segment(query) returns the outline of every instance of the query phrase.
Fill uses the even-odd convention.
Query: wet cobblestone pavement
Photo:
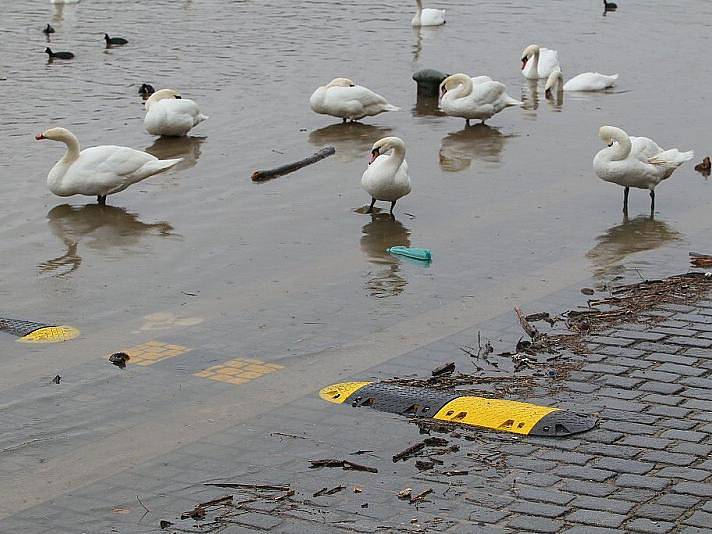
[[[464,428],[448,433],[430,433],[447,441],[447,445],[428,449],[419,457],[394,462],[391,456],[427,437],[405,417],[369,409],[326,403],[315,392],[242,423],[205,436],[88,485],[66,488],[62,495],[4,518],[2,532],[104,533],[113,532],[351,532],[555,532],[603,534],[611,531],[709,533],[712,517],[712,299],[690,305],[667,305],[649,313],[663,317],[655,325],[631,323],[587,339],[589,355],[560,355],[572,370],[549,373],[546,361],[526,397],[509,397],[598,416],[600,425],[592,431],[566,438],[538,438]],[[473,362],[459,347],[474,344],[477,331],[498,348],[511,347],[522,334],[512,313],[400,356],[355,376],[343,375],[343,380],[377,380],[395,377],[426,376],[439,364],[454,360],[459,371],[473,372]],[[211,371],[212,381],[227,371],[221,387],[230,388],[239,373],[247,381],[278,370],[255,361],[234,361]],[[378,469],[378,473],[328,468],[310,469],[310,459],[340,458]],[[209,508],[203,520],[179,519],[199,503],[233,494],[232,505]],[[528,306],[531,311],[557,311],[576,293],[573,288]],[[292,489],[221,488],[204,483],[287,485]],[[205,364],[198,351],[184,371],[193,374]],[[413,496],[431,489],[432,493],[414,502],[397,497],[407,487]],[[97,405],[80,410],[81,398],[70,414],[89,417]],[[436,464],[421,472],[414,463],[428,455]],[[502,366],[482,371],[511,376],[511,369]],[[109,392],[99,402],[117,402]],[[288,392],[275,390],[270,393],[278,397]],[[112,429],[96,429],[98,437]],[[234,371],[254,365],[253,371]]]

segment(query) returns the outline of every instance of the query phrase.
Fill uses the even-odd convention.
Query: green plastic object
[[[387,249],[390,254],[399,255],[418,260],[430,262],[432,259],[432,255],[430,249],[422,248],[415,248],[400,246],[395,246]]]

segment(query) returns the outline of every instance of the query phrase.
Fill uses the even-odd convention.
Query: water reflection
[[[522,108],[528,110],[537,110],[539,106],[539,80],[527,79],[526,78],[525,85],[522,86],[521,99],[523,103]]]
[[[564,97],[564,91],[561,90],[556,92],[552,91],[547,95],[545,92],[545,98],[549,106],[549,108],[555,111],[561,111],[563,107]]]
[[[366,287],[371,297],[382,298],[398,295],[403,292],[407,284],[407,280],[400,274],[400,261],[387,253],[386,249],[393,246],[410,246],[410,230],[399,221],[391,218],[390,214],[386,212],[371,214],[371,221],[363,226],[360,244],[361,249],[373,267],[367,276]]]
[[[446,116],[446,114],[440,110],[438,97],[432,97],[418,96],[415,105],[412,109],[412,114],[417,117],[424,116]]]
[[[388,136],[392,130],[388,128],[354,122],[333,124],[313,131],[309,134],[308,141],[315,146],[333,145],[336,150],[336,157],[343,161],[352,161],[367,156],[374,142],[381,138]]]
[[[663,221],[654,219],[647,215],[641,215],[631,219],[624,215],[623,222],[610,228],[603,234],[596,238],[597,244],[585,255],[593,264],[594,276],[601,278],[606,276],[623,274],[629,267],[623,262],[629,255],[637,253],[656,249],[670,242],[683,239],[683,235],[676,231]]]
[[[65,203],[50,210],[47,215],[48,222],[51,232],[63,242],[67,251],[60,256],[48,260],[38,265],[40,273],[51,273],[55,276],[64,276],[77,270],[82,263],[82,259],[78,252],[78,246],[80,242],[88,248],[105,252],[114,251],[120,256],[131,251],[140,241],[143,235],[154,232],[161,236],[174,236],[172,226],[166,222],[147,224],[140,221],[135,214],[128,212],[123,208],[93,204],[82,206],[72,206]]]
[[[160,137],[151,145],[145,148],[146,152],[160,159],[183,158],[183,160],[172,168],[178,170],[183,170],[191,168],[195,166],[201,154],[201,146],[207,137],[200,137],[184,136],[182,137]]]
[[[470,167],[473,159],[496,163],[501,161],[501,153],[508,137],[502,134],[500,130],[484,124],[477,124],[449,134],[442,139],[439,154],[439,164],[444,171],[453,172],[461,171]]]

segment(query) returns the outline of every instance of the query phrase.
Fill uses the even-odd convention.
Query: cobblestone
[[[645,518],[638,518],[626,524],[626,528],[631,531],[655,534],[663,534],[671,531],[675,526],[675,524],[670,522],[655,521]]]

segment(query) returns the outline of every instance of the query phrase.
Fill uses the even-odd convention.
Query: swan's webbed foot
[[[373,211],[374,206],[376,201],[376,199],[372,197],[372,200],[369,208],[366,213],[372,213]]]
[[[97,198],[97,204],[100,205],[106,205],[106,195],[98,195]]]
[[[651,214],[651,218],[654,214],[655,206],[655,194],[654,190],[650,190],[651,205],[650,208]]]
[[[624,193],[623,212],[627,214],[628,208],[628,202],[629,190],[630,188],[626,186],[624,189]]]

